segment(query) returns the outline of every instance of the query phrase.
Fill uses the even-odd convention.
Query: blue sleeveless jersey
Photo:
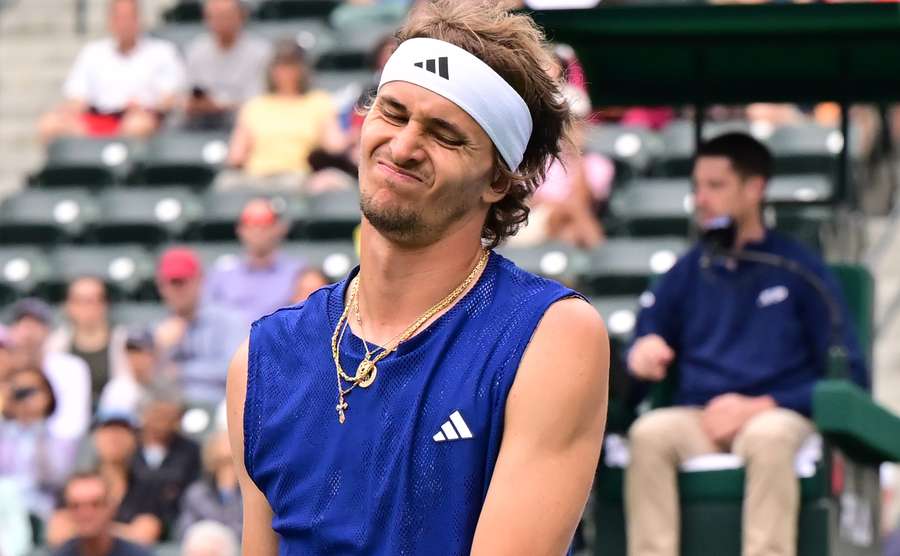
[[[378,376],[371,387],[354,389],[347,399],[346,423],[338,423],[336,372],[331,353],[331,336],[343,309],[345,290],[355,272],[342,282],[316,291],[305,303],[280,310],[255,322],[251,328],[245,415],[245,462],[249,475],[268,500],[274,513],[273,528],[280,537],[280,555],[468,555],[500,448],[506,400],[524,352],[542,316],[553,302],[578,294],[557,283],[529,274],[494,252],[477,284],[444,315],[378,363]],[[341,365],[352,375],[365,353],[362,341],[348,329],[341,346]]]

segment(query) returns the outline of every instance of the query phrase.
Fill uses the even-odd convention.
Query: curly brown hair
[[[551,161],[559,158],[561,145],[568,142],[572,119],[568,106],[560,92],[560,82],[548,75],[548,70],[557,63],[550,54],[543,32],[528,15],[509,12],[494,0],[430,0],[419,5],[396,35],[399,42],[420,37],[437,39],[456,45],[481,59],[511,85],[527,104],[533,121],[533,129],[520,166],[512,171],[503,163],[498,151],[494,148],[494,165],[497,177],[494,186],[497,191],[505,191],[506,195],[490,207],[482,232],[483,242],[491,249],[508,237],[515,234],[528,217],[529,209],[526,201],[544,179],[546,171]]]

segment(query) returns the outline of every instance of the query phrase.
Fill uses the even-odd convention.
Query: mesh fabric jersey
[[[468,555],[499,451],[507,397],[522,356],[541,317],[553,302],[577,294],[557,283],[529,274],[494,252],[479,280],[452,308],[378,364],[378,377],[368,389],[356,388],[348,397],[347,421],[341,426],[336,415],[337,381],[330,340],[343,308],[347,286],[357,270],[342,282],[316,291],[305,303],[280,310],[255,322],[251,330],[245,418],[245,462],[250,476],[269,501],[282,555]],[[341,365],[352,375],[365,354],[362,341],[348,329],[341,346]]]

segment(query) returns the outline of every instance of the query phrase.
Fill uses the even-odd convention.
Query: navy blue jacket
[[[741,262],[729,265],[706,258],[701,246],[697,245],[679,260],[673,268],[658,281],[653,290],[642,295],[635,337],[658,333],[676,352],[675,365],[679,374],[673,402],[678,405],[702,406],[721,393],[736,393],[751,396],[771,395],[780,406],[810,415],[813,384],[825,374],[831,332],[828,310],[817,291],[800,277],[786,270],[757,263]],[[780,255],[795,261],[821,278],[841,307],[843,326],[842,336],[849,355],[850,373],[853,381],[867,389],[869,382],[866,364],[846,303],[837,281],[820,258],[796,242],[771,230],[763,241],[745,246],[746,250]]]

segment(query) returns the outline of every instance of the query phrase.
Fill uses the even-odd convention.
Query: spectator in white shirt
[[[186,63],[191,92],[186,101],[187,124],[193,128],[230,128],[237,109],[247,100],[263,92],[265,88],[265,69],[272,55],[271,45],[265,40],[253,36],[243,31],[245,12],[240,0],[204,0],[204,19],[208,32],[196,38],[187,48]]]
[[[80,52],[63,88],[65,102],[61,107],[44,115],[39,124],[40,137],[46,143],[60,136],[99,136],[120,135],[134,137],[146,137],[156,131],[162,118],[174,107],[184,86],[184,70],[174,45],[162,40],[142,35],[139,0],[110,0],[108,11],[108,26],[111,37],[89,43]]]
[[[12,310],[12,323],[9,327],[10,340],[13,347],[12,354],[14,365],[18,369],[31,367],[40,368],[49,381],[57,398],[56,410],[47,422],[48,430],[58,439],[79,439],[85,434],[89,426],[91,390],[90,373],[86,364],[82,359],[66,353],[47,351],[46,346],[52,324],[52,311],[48,305],[36,298],[25,298],[16,303]]]

